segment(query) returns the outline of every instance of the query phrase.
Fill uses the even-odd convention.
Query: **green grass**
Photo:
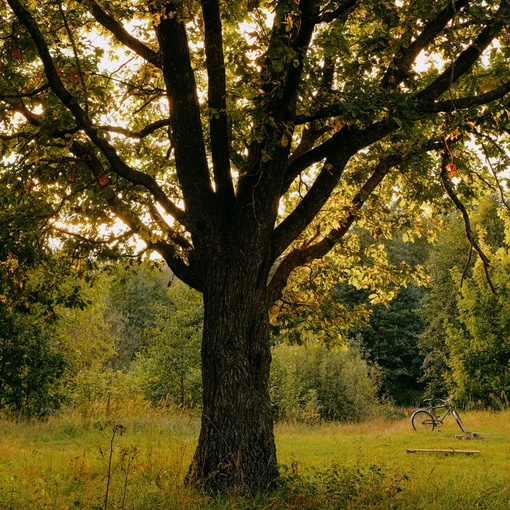
[[[363,472],[371,468],[377,472],[379,480],[373,480],[372,495],[379,498],[378,492],[388,492],[388,498],[369,508],[510,508],[510,445],[508,441],[510,434],[510,412],[496,413],[469,413],[462,416],[468,430],[481,433],[482,439],[460,440],[454,436],[461,433],[453,418],[448,418],[441,431],[426,434],[413,432],[408,418],[397,422],[356,425],[330,425],[308,430],[281,430],[279,437],[279,462],[296,462],[299,470],[306,476],[334,465],[346,468],[350,473]],[[430,449],[456,449],[481,450],[479,455],[421,453],[409,454],[406,450],[415,448]]]
[[[132,413],[122,419],[84,424],[80,418],[71,416],[50,419],[46,422],[17,423],[0,421],[0,510],[76,509],[104,509],[107,497],[108,509],[243,509],[396,509],[510,508],[510,412],[473,412],[461,414],[467,429],[482,434],[482,439],[460,440],[454,438],[460,431],[452,417],[448,418],[441,432],[423,434],[412,431],[409,418],[393,422],[379,421],[357,425],[326,424],[322,425],[278,424],[275,430],[283,483],[276,492],[255,498],[223,497],[212,498],[184,487],[182,482],[193,452],[198,432],[197,419],[184,415],[168,415],[161,412]],[[481,450],[479,455],[420,453],[408,454],[408,448]]]

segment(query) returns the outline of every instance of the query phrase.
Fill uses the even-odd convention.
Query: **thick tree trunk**
[[[252,493],[268,489],[278,476],[272,414],[268,388],[270,363],[269,328],[264,278],[240,263],[235,268],[224,259],[216,264],[212,261],[209,267],[209,283],[204,290],[204,328],[202,352],[203,404],[201,431],[197,448],[188,476],[188,482],[199,484],[210,490],[219,491],[231,488]]]

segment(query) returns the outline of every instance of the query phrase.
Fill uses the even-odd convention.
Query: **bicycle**
[[[466,433],[466,431],[460,417],[455,409],[448,400],[438,399],[440,404],[435,405],[431,404],[433,399],[425,399],[424,401],[425,407],[417,408],[412,414],[411,419],[412,425],[415,431],[423,431],[431,432],[437,427],[441,427],[445,418],[451,413],[462,431],[462,432]],[[439,410],[444,409],[444,412]]]

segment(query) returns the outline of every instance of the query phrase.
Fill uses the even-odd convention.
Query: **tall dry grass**
[[[196,416],[170,409],[155,410],[134,402],[105,416],[99,408],[85,419],[80,413],[69,413],[40,422],[0,421],[0,510],[75,509],[181,509],[359,509],[473,508],[510,509],[510,412],[469,412],[461,415],[468,430],[480,432],[482,439],[468,441],[455,439],[455,434],[460,433],[454,420],[448,418],[442,431],[429,434],[418,434],[412,430],[409,417],[392,421],[380,419],[360,424],[326,424],[278,423],[275,429],[282,476],[281,486],[271,493],[248,499],[231,495],[213,497],[185,487],[183,480],[195,446],[199,423]],[[481,453],[474,455],[408,454],[408,448],[444,449],[449,448],[477,449]]]

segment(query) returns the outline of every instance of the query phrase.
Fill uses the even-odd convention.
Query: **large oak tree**
[[[477,175],[496,188],[497,157],[508,131],[510,20],[510,0],[246,0],[229,2],[217,0],[113,0],[2,0],[0,7],[1,182],[19,205],[28,200],[44,203],[48,219],[43,228],[59,247],[74,238],[74,256],[134,249],[125,239],[136,236],[161,255],[179,278],[203,294],[205,313],[202,348],[203,390],[202,429],[187,480],[220,490],[233,486],[253,492],[268,487],[278,476],[268,382],[270,361],[268,312],[296,268],[321,258],[344,241],[353,223],[363,221],[385,228],[384,216],[392,206],[404,218],[423,203],[442,197],[442,185],[461,208],[460,198]],[[483,141],[490,163],[473,170],[475,143]],[[107,231],[120,218],[126,227],[122,232]]]

